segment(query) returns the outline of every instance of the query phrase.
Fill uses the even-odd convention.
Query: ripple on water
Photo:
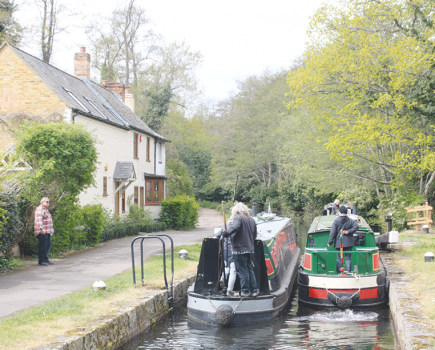
[[[223,349],[233,350],[266,349],[274,350],[313,349],[367,350],[378,349],[394,350],[396,345],[388,309],[367,312],[347,310],[339,311],[316,311],[299,308],[296,299],[286,313],[268,322],[247,327],[236,327],[224,328],[201,325],[191,321],[187,317],[187,309],[182,309],[177,311],[164,322],[160,322],[148,332],[140,335],[132,341],[119,349],[123,350],[150,349]]]

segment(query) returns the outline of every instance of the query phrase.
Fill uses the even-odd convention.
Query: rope
[[[240,298],[240,299],[236,306],[233,310],[233,314],[235,314],[235,312],[239,306],[240,304],[243,300],[243,298]],[[217,310],[217,309],[212,302],[210,298],[210,297],[207,296],[207,300],[208,300],[215,310]]]

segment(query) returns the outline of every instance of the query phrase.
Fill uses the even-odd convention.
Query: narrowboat
[[[277,316],[287,305],[295,285],[300,256],[300,248],[297,247],[294,226],[291,218],[277,216],[271,213],[261,213],[254,217],[257,225],[257,238],[255,242],[255,256],[254,271],[259,288],[259,295],[255,297],[242,297],[236,292],[240,290],[240,282],[237,276],[234,291],[234,296],[227,296],[225,286],[221,280],[223,268],[222,253],[223,246],[222,241],[216,238],[207,238],[203,240],[200,258],[195,283],[189,287],[187,306],[189,319],[205,324],[223,326],[239,326],[262,322]]]
[[[298,301],[305,306],[311,308],[323,308],[358,309],[375,308],[387,304],[389,289],[389,276],[380,256],[380,252],[376,244],[374,233],[363,217],[354,214],[347,215],[358,223],[359,228],[353,236],[354,240],[354,246],[351,251],[344,252],[351,254],[351,272],[345,272],[343,267],[337,273],[337,255],[341,252],[333,246],[327,247],[331,227],[336,217],[335,215],[323,215],[314,219],[309,229],[307,236],[304,256],[302,257],[298,272]]]

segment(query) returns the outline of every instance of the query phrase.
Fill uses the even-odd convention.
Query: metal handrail
[[[173,251],[174,251],[172,238],[166,234],[151,234],[144,236],[139,236],[134,238],[131,244],[132,267],[133,273],[133,281],[135,288],[136,286],[135,264],[134,259],[134,251],[133,247],[136,240],[141,239],[141,245],[140,249],[141,255],[141,272],[142,286],[144,283],[144,279],[143,258],[143,243],[144,239],[151,238],[155,238],[160,240],[162,244],[163,250],[163,271],[165,284],[165,288],[170,292],[171,299],[173,300],[173,288],[174,266],[174,256]],[[166,275],[166,254],[165,243],[161,236],[164,236],[169,238],[171,242],[171,282],[169,288],[168,285]]]
[[[169,239],[171,243],[171,276],[170,285],[169,285],[171,293],[171,297],[173,298],[173,288],[174,270],[174,247],[173,240],[169,235],[165,234],[152,234],[147,236],[151,236],[159,237],[163,236],[169,238]],[[165,282],[166,280],[166,272],[165,274]],[[165,254],[166,256],[166,251]]]

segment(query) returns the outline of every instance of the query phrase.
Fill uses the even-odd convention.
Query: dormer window
[[[63,87],[64,90],[79,104],[82,108],[84,112],[89,113],[90,113],[90,110],[86,107],[85,106],[71,91]]]

